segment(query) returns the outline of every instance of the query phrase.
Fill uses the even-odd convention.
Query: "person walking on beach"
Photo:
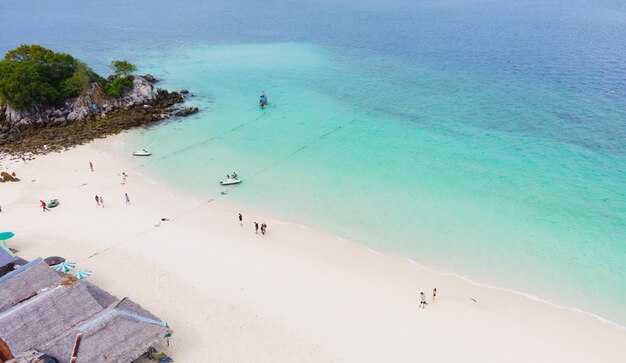
[[[90,160],[89,165],[91,172],[93,172],[94,171],[93,164]]]
[[[262,223],[261,227],[261,231],[264,236],[266,232],[266,228],[268,226],[264,223]]]
[[[433,292],[432,302],[435,303],[435,301],[437,293],[437,289],[435,288],[434,287]]]
[[[103,199],[100,195],[99,200],[99,202],[102,208],[103,207],[104,209],[104,204]]]
[[[130,205],[131,203],[129,197],[127,193],[125,193],[125,201],[127,205]]]
[[[255,233],[258,234],[259,226],[260,225],[256,222],[254,222],[255,228]]]
[[[42,209],[43,212],[47,211],[45,210],[50,211],[47,207],[45,202],[42,200],[40,200],[41,205]]]
[[[240,214],[239,212],[238,217],[240,224],[240,226],[243,226],[243,218],[241,212]]]
[[[95,200],[97,204],[97,206],[100,206],[100,200],[98,195],[96,195],[95,198]]]
[[[420,304],[420,308],[425,309],[425,308],[427,304],[426,299],[426,297],[423,291],[422,293],[421,291],[420,296],[420,300],[421,298]]]

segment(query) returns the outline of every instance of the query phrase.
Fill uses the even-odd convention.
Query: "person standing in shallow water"
[[[255,233],[258,234],[259,226],[260,225],[256,222],[254,222],[255,228]]]
[[[239,212],[238,217],[240,224],[240,226],[243,226],[243,218],[241,212],[240,214]]]

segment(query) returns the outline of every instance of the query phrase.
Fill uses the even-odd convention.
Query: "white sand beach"
[[[359,245],[313,229],[229,201],[227,196],[215,198],[191,195],[146,178],[141,159],[119,154],[114,146],[124,135],[111,137],[61,153],[39,156],[33,161],[9,163],[8,171],[15,171],[22,182],[0,184],[0,228],[17,234],[6,245],[19,250],[19,255],[27,259],[59,255],[78,262],[78,267],[91,269],[95,273],[88,279],[119,297],[128,296],[168,323],[174,331],[168,353],[178,362],[490,362],[626,362],[626,332],[573,310],[561,309],[502,290],[477,286],[461,279],[423,269],[402,257],[377,253]],[[50,212],[42,212],[38,200],[48,200],[58,198],[62,204]],[[254,234],[253,221],[268,223],[268,235]],[[419,291],[426,292],[429,304],[426,309],[419,309]],[[96,206],[94,195],[103,196],[104,208]],[[245,216],[243,228],[236,219],[239,211]],[[432,303],[432,288],[439,290],[436,302]],[[126,206],[123,193],[129,194],[132,204]],[[121,184],[123,171],[128,174],[127,184]],[[88,162],[93,161],[96,171],[90,172]]]

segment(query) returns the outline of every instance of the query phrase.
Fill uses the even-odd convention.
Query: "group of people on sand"
[[[428,304],[426,300],[426,296],[423,291],[420,294],[420,303],[419,307],[423,309],[425,309],[427,304]],[[435,303],[437,293],[437,289],[435,288],[434,287],[432,294],[432,303]]]
[[[104,208],[104,202],[102,196],[95,195],[95,200],[97,204],[97,206],[100,206]],[[127,179],[128,175],[124,172],[122,172],[121,177],[122,175],[122,180],[121,184],[123,185],[127,183]],[[126,205],[130,205],[131,204],[130,199],[127,192],[124,195]],[[92,162],[90,160],[89,165],[90,171],[92,172],[94,171],[94,167]]]
[[[267,225],[264,221],[260,226],[259,223],[255,221],[254,223],[255,229],[255,233],[258,234],[260,228],[262,234],[265,235],[267,230]],[[243,217],[241,213],[238,214],[238,219],[240,223],[240,226],[244,227],[243,226]]]
[[[95,200],[97,204],[97,206],[100,206],[104,208],[104,204],[102,196],[95,195]]]
[[[104,202],[102,196],[95,195],[95,200],[97,204],[97,206],[103,207],[104,209]],[[130,199],[127,193],[124,194],[125,199],[125,203],[126,205],[130,205],[131,203]]]

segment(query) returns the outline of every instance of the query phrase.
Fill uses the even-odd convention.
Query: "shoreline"
[[[498,284],[498,279],[491,283],[480,281],[453,271],[444,271],[429,266],[428,262],[424,263],[396,252],[385,250],[379,250],[372,246],[334,233],[329,233],[326,229],[307,225],[296,221],[290,220],[288,216],[274,210],[269,213],[271,221],[313,231],[318,231],[336,239],[340,243],[348,243],[359,249],[366,249],[385,258],[397,261],[404,260],[418,269],[446,277],[462,280],[477,287],[495,290],[519,296],[534,302],[538,302],[555,308],[583,315],[592,318],[621,332],[626,332],[626,326],[601,315],[574,306],[552,301],[533,292],[518,290],[506,287],[506,284]],[[173,183],[158,181],[158,176],[148,170],[144,173],[139,173],[146,181],[173,191],[178,194],[182,194],[192,199],[200,198],[197,192],[187,191]],[[229,200],[226,203],[234,210],[253,209],[259,214],[268,214],[256,205],[252,206]],[[117,138],[116,142],[121,142],[128,132],[133,132],[132,128],[119,135],[114,135],[109,138]],[[215,199],[223,197],[216,190],[212,190]],[[149,167],[145,162],[133,168]],[[126,157],[121,150],[117,150],[120,158]]]
[[[626,349],[609,343],[625,338],[624,327],[594,314],[571,307],[557,305],[526,293],[478,283],[456,274],[434,271],[406,257],[377,250],[273,215],[264,217],[270,224],[267,237],[255,236],[251,229],[249,216],[265,216],[263,211],[220,198],[207,201],[150,178],[150,173],[136,172],[138,161],[121,155],[113,145],[123,139],[124,134],[103,139],[56,154],[41,156],[15,169],[22,182],[0,186],[4,219],[17,235],[8,245],[19,248],[24,258],[30,259],[49,252],[73,259],[94,269],[96,282],[116,294],[126,293],[167,321],[174,320],[173,330],[183,336],[181,341],[172,342],[180,361],[194,361],[198,355],[191,347],[196,344],[187,331],[190,324],[197,333],[203,328],[175,314],[180,309],[169,301],[149,301],[154,290],[143,291],[146,285],[159,288],[162,283],[185,292],[201,303],[185,306],[196,313],[207,304],[226,315],[213,318],[226,320],[222,328],[228,330],[232,319],[255,328],[256,333],[230,332],[226,341],[216,337],[221,331],[201,334],[208,344],[214,339],[223,344],[217,356],[229,361],[246,358],[231,348],[244,344],[263,361],[292,357],[315,361],[342,360],[375,360],[389,357],[388,349],[400,349],[392,359],[403,361],[423,355],[435,361],[470,357],[481,361],[522,360],[537,356],[522,352],[527,346],[511,345],[494,330],[503,323],[532,347],[541,346],[544,339],[555,345],[543,352],[546,361],[569,356],[575,361],[626,356]],[[26,218],[49,216],[36,208],[39,197],[26,197],[34,193],[49,193],[54,189],[62,204],[49,215],[68,230],[43,219],[36,231]],[[443,339],[462,348],[457,352],[438,352],[435,344],[412,347],[406,346],[415,339],[437,342]],[[106,191],[107,208],[96,209],[83,199],[95,188]],[[125,209],[119,202],[108,204],[109,194],[127,187],[131,200],[138,202]],[[431,301],[430,292],[435,286],[439,293],[437,302],[422,311],[418,307],[420,288]],[[124,272],[137,270],[139,276],[123,279],[105,268],[111,264]],[[184,266],[195,273],[174,269],[158,258],[188,261]],[[168,251],[176,236],[186,238],[180,250]],[[245,235],[236,221],[236,212],[244,209]],[[129,184],[120,188],[117,173],[129,173]],[[487,352],[479,348],[484,338],[496,345]],[[94,175],[89,174],[86,165],[92,158],[96,167]],[[119,266],[118,260],[137,261],[136,266]],[[155,224],[158,214],[171,220]],[[259,345],[260,333],[271,349]],[[99,213],[101,220],[93,221],[88,213]],[[169,276],[175,283],[159,281],[161,276]],[[41,185],[40,178],[52,180],[51,185]],[[570,345],[579,338],[587,344]],[[167,199],[168,209],[155,211],[161,207]],[[259,274],[266,274],[271,283],[264,281]],[[45,240],[57,238],[53,247]],[[15,200],[4,203],[12,192]],[[254,244],[257,238],[264,238],[262,244]],[[476,332],[476,324],[486,327]],[[424,337],[424,329],[434,336]],[[360,321],[364,315],[373,321]],[[340,320],[346,327],[335,326]],[[388,331],[398,332],[390,338]],[[39,182],[30,182],[33,175]],[[133,226],[120,225],[131,221]],[[362,343],[365,336],[370,344]],[[56,215],[66,217],[58,221]]]

